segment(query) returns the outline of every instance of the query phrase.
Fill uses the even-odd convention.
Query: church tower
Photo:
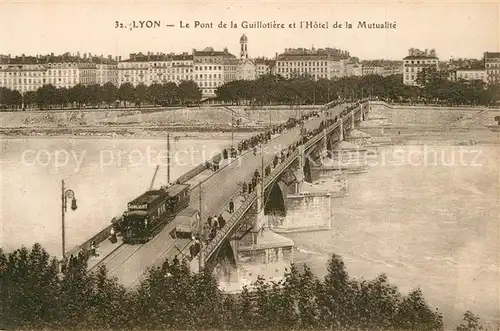
[[[248,59],[248,51],[247,49],[248,39],[245,34],[243,34],[240,39],[240,59]]]

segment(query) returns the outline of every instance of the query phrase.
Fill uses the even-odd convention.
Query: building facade
[[[247,59],[243,59],[245,60],[240,60],[240,62],[238,65],[238,70],[237,79],[240,80],[255,80],[257,76],[257,68],[253,60]]]
[[[256,58],[254,61],[256,68],[256,78],[258,78],[265,75],[272,74],[273,74],[275,66],[276,61],[263,58]]]
[[[35,91],[44,85],[50,84],[58,88],[70,88],[78,84],[86,85],[101,84],[109,81],[114,83],[117,77],[116,62],[99,57],[92,57],[85,54],[82,58],[80,55],[74,56],[68,53],[58,56],[53,54],[42,56],[22,56],[14,58],[7,56],[0,57],[0,87],[4,87],[24,93],[30,91]]]
[[[383,70],[382,76],[386,77],[388,76],[402,74],[403,70],[401,66],[397,67],[384,67]]]
[[[363,76],[372,75],[383,75],[384,73],[384,67],[378,66],[367,66],[363,65],[362,68],[362,74]]]
[[[487,77],[487,81],[489,84],[493,84],[500,83],[500,52],[485,52],[484,55],[484,64],[486,72]]]
[[[292,78],[302,76],[308,76],[316,80],[322,78],[327,79],[331,79],[335,77],[341,77],[345,75],[345,65],[346,61],[349,57],[349,53],[345,51],[330,48],[322,49],[309,49],[300,48],[296,49],[285,49],[285,52],[276,56],[276,73],[286,78]]]
[[[227,47],[222,51],[215,51],[213,48],[209,47],[199,51],[193,48],[194,74],[194,80],[200,89],[203,97],[215,97],[217,88],[229,82],[237,79],[237,75],[238,59],[232,54],[228,52]]]
[[[439,70],[439,60],[435,53],[433,49],[428,52],[428,50],[422,51],[413,48],[409,50],[409,55],[403,59],[403,83],[406,85],[417,86],[417,79],[418,75],[423,69],[432,68]]]
[[[451,79],[454,80],[461,81],[459,80],[471,81],[478,80],[482,81],[486,83],[488,82],[486,71],[484,68],[460,68],[451,72]]]
[[[358,62],[354,62],[348,61],[344,66],[343,76],[362,76],[363,74],[362,68],[363,68],[362,64],[356,63]]]
[[[97,63],[96,66],[96,83],[100,85],[103,85],[109,82],[115,85],[118,85],[118,67],[117,63],[109,62],[107,63]]]

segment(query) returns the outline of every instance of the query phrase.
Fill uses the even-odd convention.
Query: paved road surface
[[[161,265],[165,257],[172,255],[171,251],[176,252],[183,249],[189,244],[189,240],[173,240],[169,233],[175,225],[175,220],[168,225],[154,238],[142,246],[133,246],[117,250],[111,259],[107,258],[104,262],[111,276],[117,277],[122,284],[128,287],[135,285],[143,273],[152,265]],[[233,195],[241,189],[239,182],[248,181],[256,169],[261,173],[262,157],[260,150],[256,157],[251,150],[207,179],[202,184],[202,206],[203,210],[202,217],[204,221],[210,215],[218,214],[227,207],[225,205]],[[299,139],[300,127],[295,127],[270,141],[264,149],[264,165],[270,165],[275,155]],[[199,209],[199,187],[191,190],[191,200],[189,208]],[[316,129],[326,116],[322,115],[318,118],[312,118],[303,125],[309,130]],[[331,112],[332,116],[336,116],[341,112],[341,107],[335,107]]]

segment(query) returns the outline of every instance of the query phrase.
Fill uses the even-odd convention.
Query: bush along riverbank
[[[66,330],[95,329],[105,330],[116,329],[192,329],[291,330],[317,329],[352,330],[443,330],[442,316],[437,310],[429,305],[418,288],[404,296],[382,275],[369,281],[350,278],[341,257],[334,254],[327,265],[327,274],[324,279],[317,279],[306,265],[301,271],[293,265],[280,283],[270,283],[260,279],[250,288],[246,288],[240,294],[227,294],[220,291],[216,280],[209,274],[192,274],[186,262],[166,263],[160,268],[151,268],[136,290],[125,289],[102,268],[91,274],[87,274],[85,262],[73,261],[65,272],[64,278],[59,275],[57,263],[40,245],[36,244],[30,249],[22,248],[7,254],[0,249],[0,328],[13,329],[62,329]],[[479,318],[468,311],[464,316],[464,321],[456,330],[479,330]]]

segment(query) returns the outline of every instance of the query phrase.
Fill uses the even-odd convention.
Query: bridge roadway
[[[275,155],[299,139],[300,127],[297,126],[274,138],[263,147],[263,155],[259,152],[255,157],[252,151],[248,151],[220,170],[204,180],[202,184],[202,222],[210,215],[217,215],[225,211],[227,202],[241,190],[241,182],[250,180],[256,168],[261,173],[262,159],[265,166],[271,164]],[[105,265],[110,276],[117,277],[120,283],[127,287],[132,287],[138,284],[142,275],[144,274],[148,267],[161,265],[166,258],[172,259],[176,255],[182,256],[180,252],[184,254],[192,240],[186,239],[173,239],[169,233],[176,227],[176,218],[157,235],[147,243],[140,245],[121,245],[99,263]],[[338,116],[342,110],[342,106],[337,106],[323,113],[318,117],[311,118],[304,123],[304,127],[309,131],[318,128],[321,121],[325,119],[328,111],[330,118]],[[189,208],[199,210],[199,184],[195,187],[192,187]],[[242,202],[239,198],[235,200],[235,211],[241,206]],[[187,182],[196,183],[196,177]]]

